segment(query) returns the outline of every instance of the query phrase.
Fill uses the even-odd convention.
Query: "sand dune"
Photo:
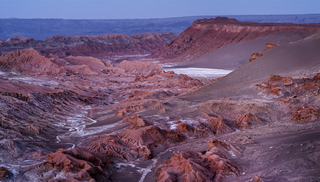
[[[309,34],[306,32],[289,31],[291,32],[287,32],[277,33],[267,36],[244,42],[236,44],[228,45],[213,51],[198,58],[188,62],[179,63],[174,67],[189,67],[208,68],[221,69],[234,70],[244,64],[248,63],[251,54],[255,52],[262,52],[268,42],[275,43],[282,45],[285,45],[291,42],[294,42],[304,38]]]
[[[200,102],[209,99],[207,98],[218,99],[221,97],[250,97],[252,88],[254,84],[260,82],[264,79],[266,80],[270,75],[274,75],[304,77],[318,72],[320,67],[320,53],[319,49],[320,45],[320,34],[318,34],[309,38],[285,45],[276,47],[268,51],[261,57],[250,63],[248,63],[235,70],[218,81],[187,96],[184,99],[196,101],[195,100]]]

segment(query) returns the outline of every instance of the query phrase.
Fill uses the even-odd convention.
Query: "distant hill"
[[[6,40],[13,36],[23,36],[39,40],[43,40],[46,38],[52,37],[56,35],[63,36],[73,36],[96,35],[100,35],[110,33],[123,33],[128,35],[148,33],[149,32],[170,32],[179,34],[191,25],[196,19],[213,18],[217,16],[194,16],[192,17],[164,18],[162,19],[122,19],[118,20],[114,19],[100,20],[76,20],[54,19],[17,19],[13,18],[9,19],[0,19],[0,40]],[[320,14],[310,14],[308,15],[235,15],[225,16],[231,18],[235,18],[240,21],[261,22],[272,22],[281,23],[285,22],[300,23],[320,23]]]

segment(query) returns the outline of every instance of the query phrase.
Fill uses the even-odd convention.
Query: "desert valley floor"
[[[131,35],[119,34],[109,34],[98,36],[52,37],[43,41],[19,36],[0,42],[0,181],[28,181],[75,182],[79,181],[102,182],[135,181],[139,182],[200,181],[279,182],[292,181],[300,182],[320,181],[320,24],[266,23],[241,22],[231,18],[218,17],[214,19],[197,19],[192,25],[179,35],[172,33],[152,33]]]

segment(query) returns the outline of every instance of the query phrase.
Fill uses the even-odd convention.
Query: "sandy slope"
[[[320,37],[318,33],[316,36],[285,45],[276,47],[268,51],[261,57],[250,63],[248,63],[235,70],[218,81],[187,96],[184,99],[201,102],[209,98],[214,99],[218,99],[221,97],[250,97],[252,88],[255,83],[261,82],[261,80],[266,80],[270,75],[293,76],[299,77],[317,73],[319,71],[320,61],[320,53],[319,49],[320,45]]]
[[[303,32],[290,31],[283,33],[277,33],[267,36],[259,38],[245,42],[225,46],[202,56],[189,62],[178,63],[176,67],[189,67],[208,68],[223,69],[232,70],[236,69],[244,64],[248,63],[251,54],[255,52],[262,52],[262,51],[268,42],[275,43],[282,45],[286,45],[286,44],[300,40],[307,36],[307,32],[303,33]]]

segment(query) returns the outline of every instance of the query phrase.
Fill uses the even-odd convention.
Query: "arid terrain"
[[[36,181],[65,182],[87,181],[91,182],[150,181],[166,182],[171,181],[231,181],[250,182],[320,181],[320,107],[320,24],[266,23],[244,22],[228,18],[218,17],[214,19],[199,19],[179,35],[171,33],[151,33],[130,35],[120,34],[107,34],[98,36],[54,37],[42,41],[20,36],[16,36],[0,42],[0,133],[0,181]],[[183,68],[186,74],[176,74],[173,70],[177,72]],[[211,71],[215,74],[206,74]]]

